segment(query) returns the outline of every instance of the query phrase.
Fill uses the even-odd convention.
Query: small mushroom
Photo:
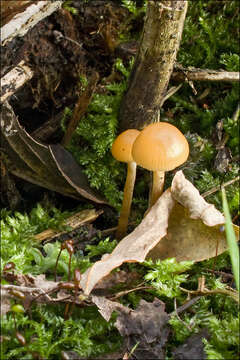
[[[119,239],[123,237],[126,234],[132,199],[136,175],[136,164],[132,157],[132,146],[137,136],[139,135],[140,131],[133,129],[129,129],[120,134],[115,140],[112,146],[111,152],[114,158],[119,161],[127,163],[127,175],[125,184],[124,188],[123,201],[117,228],[116,234],[116,238]]]
[[[135,162],[143,168],[153,171],[153,181],[150,195],[149,208],[155,203],[163,191],[165,172],[172,170],[184,163],[187,159],[189,154],[189,146],[187,141],[183,134],[174,126],[166,122],[158,122],[149,125],[143,129],[133,144],[132,152],[132,156]]]

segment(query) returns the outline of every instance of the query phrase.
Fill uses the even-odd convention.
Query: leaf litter
[[[177,261],[191,260],[194,261],[200,261],[214,257],[227,250],[227,244],[223,225],[225,222],[224,216],[211,204],[207,203],[193,184],[186,179],[182,171],[178,171],[174,176],[171,187],[165,191],[134,231],[121,240],[111,254],[106,254],[82,275],[81,284],[84,293],[88,295],[99,281],[106,276],[114,269],[126,262],[143,262],[147,256],[154,260],[175,257]],[[235,233],[239,234],[239,229],[235,225]]]
[[[165,348],[170,332],[170,326],[168,322],[171,316],[165,312],[165,304],[156,297],[153,302],[148,302],[142,299],[136,309],[134,310],[119,303],[108,299],[104,296],[89,295],[93,288],[104,289],[107,283],[113,285],[112,280],[108,279],[107,275],[111,277],[111,271],[125,262],[143,262],[147,256],[157,259],[164,259],[168,257],[175,257],[179,261],[188,260],[199,261],[213,257],[227,249],[226,239],[222,227],[225,221],[223,215],[212,205],[207,203],[195,188],[185,177],[180,170],[174,177],[171,188],[167,189],[147,214],[138,227],[118,244],[111,254],[106,254],[82,275],[80,284],[83,291],[77,289],[78,296],[74,296],[68,291],[59,288],[60,283],[46,280],[45,275],[36,276],[8,273],[9,281],[19,284],[19,290],[23,292],[25,296],[23,303],[26,310],[34,299],[38,302],[68,302],[78,304],[95,304],[98,308],[100,313],[106,321],[110,320],[112,314],[115,310],[118,314],[115,325],[119,332],[123,336],[127,357],[133,359],[165,359]],[[197,358],[200,353],[203,359],[205,355],[202,343],[202,338],[207,336],[201,333],[187,339],[185,343],[173,351],[174,359],[182,359],[186,351],[191,358]],[[12,296],[9,292],[8,285],[1,286],[5,294],[3,298],[4,314],[11,310],[9,300]],[[119,274],[119,276],[113,276],[118,283],[119,278],[124,279],[126,274]],[[57,292],[54,298],[47,294]],[[234,230],[238,233],[238,226]]]
[[[109,320],[113,311],[117,311],[118,315],[115,325],[118,330],[125,340],[125,345],[128,352],[131,352],[134,347],[133,358],[138,359],[165,359],[164,345],[166,344],[170,332],[170,328],[168,325],[169,316],[165,311],[165,304],[160,300],[156,298],[151,303],[142,299],[135,311],[119,303],[111,301],[102,297],[92,296],[92,301],[98,306],[99,311],[106,321],[110,321]]]
[[[7,156],[5,160],[8,165],[10,172],[23,179],[51,190],[53,190],[67,196],[78,199],[85,198],[100,204],[107,204],[106,200],[90,187],[86,176],[81,167],[67,150],[60,145],[46,145],[37,141],[28,134],[20,124],[10,104],[6,101],[2,106],[2,119],[0,123],[0,134],[2,145]]]

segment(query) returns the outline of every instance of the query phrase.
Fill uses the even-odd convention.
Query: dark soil
[[[118,0],[114,2],[101,0],[84,3],[75,1],[74,6],[78,11],[78,15],[72,15],[69,11],[62,9],[54,13],[39,23],[22,38],[16,38],[3,48],[1,54],[1,77],[23,60],[33,69],[34,76],[27,84],[11,97],[10,102],[22,126],[34,137],[44,143],[59,143],[63,135],[60,126],[63,111],[66,106],[73,108],[82,90],[81,77],[89,78],[94,71],[98,72],[100,80],[111,75],[113,62],[120,52],[117,42],[119,31],[123,31],[124,25],[129,17],[129,12],[118,4]],[[7,187],[2,195],[1,200],[3,206],[21,210],[30,208],[35,201],[43,200],[43,193],[55,203],[68,207],[76,206],[77,201],[69,200],[58,195],[12,176],[11,194],[6,195]],[[48,121],[52,126],[42,133],[40,131],[41,126],[45,129]],[[125,50],[121,51],[124,56],[129,53]],[[14,181],[16,186],[16,192],[14,195]],[[14,197],[14,201],[9,200]]]

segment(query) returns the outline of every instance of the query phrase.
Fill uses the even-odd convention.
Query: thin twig
[[[240,176],[237,176],[237,177],[221,185],[219,185],[213,188],[208,191],[207,191],[200,195],[203,197],[206,197],[216,192],[221,190],[222,186],[224,189],[225,187],[230,185],[236,182],[237,181],[239,181],[240,177]]]
[[[220,271],[209,269],[204,269],[207,271],[223,277],[232,279],[235,277],[231,274],[230,274]]]
[[[182,322],[185,327],[190,331],[191,331],[191,327],[179,317],[177,306],[177,302],[175,297],[174,299],[174,307],[175,311],[174,309],[174,314],[178,319],[181,323]]]
[[[114,300],[129,293],[140,290],[151,289],[153,288],[150,286],[138,286],[138,287],[131,289],[119,292],[112,297],[111,296],[110,300]]]
[[[185,68],[180,65],[176,65],[172,74],[171,79],[178,81],[212,81],[233,82],[238,82],[240,81],[240,77],[239,72],[218,71],[216,70],[207,69],[193,68],[194,67],[189,68]]]
[[[82,226],[92,222],[100,215],[103,213],[103,210],[87,209],[88,210],[83,210],[71,216],[65,220],[64,224],[67,228],[70,227],[72,231]],[[34,239],[38,241],[39,242],[49,242],[69,232],[69,230],[66,230],[58,232],[50,228],[34,236]]]
[[[193,298],[186,303],[181,306],[169,314],[170,318],[171,317],[176,315],[176,310],[178,315],[179,314],[185,311],[196,303],[201,297],[202,296],[197,296]]]
[[[86,112],[92,98],[93,93],[95,89],[97,82],[99,78],[99,74],[97,72],[93,72],[93,73],[85,90],[79,98],[75,106],[72,117],[69,123],[66,131],[63,138],[62,143],[63,146],[67,146],[70,142],[73,134],[80,120]]]
[[[181,290],[186,293],[192,295],[206,296],[211,295],[215,295],[220,294],[229,296],[233,299],[238,303],[240,302],[239,297],[239,293],[236,291],[232,289],[219,289],[209,290],[206,288],[205,288],[202,290],[198,290],[191,291],[187,289],[180,287]]]
[[[1,285],[0,287],[1,289],[10,291],[13,290],[19,291],[23,293],[28,294],[32,296],[34,296],[34,293],[37,293],[38,295],[37,297],[43,296],[48,302],[52,301],[52,300],[49,296],[43,289],[39,288],[35,288],[22,286],[8,285]]]

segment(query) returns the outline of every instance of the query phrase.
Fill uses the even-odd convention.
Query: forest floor
[[[82,123],[71,144],[67,148],[84,169],[82,177],[87,176],[90,184],[77,183],[78,191],[63,186],[63,191],[56,192],[40,186],[46,180],[33,183],[8,173],[3,161],[1,201],[2,215],[2,284],[9,287],[2,296],[3,313],[1,343],[2,359],[102,359],[203,359],[237,359],[239,354],[238,294],[228,253],[205,256],[205,261],[195,262],[196,257],[180,262],[167,259],[154,264],[148,259],[141,263],[126,263],[112,272],[93,292],[93,297],[84,295],[79,288],[81,274],[106,253],[111,253],[117,244],[113,234],[117,222],[126,167],[113,161],[109,150],[110,144],[117,133],[116,112],[131,68],[132,57],[136,54],[144,17],[143,11],[133,13],[116,1],[73,1],[38,24],[22,38],[16,38],[1,50],[1,70],[2,76],[24,59],[35,75],[9,101],[22,127],[30,137],[43,145],[57,145],[62,143],[64,132],[78,102],[93,100],[92,105],[81,116]],[[238,174],[236,140],[235,122],[230,129],[230,119],[237,107],[235,90],[230,84],[220,85],[216,95],[210,84],[197,86],[198,95],[195,100],[191,84],[184,84],[182,91],[166,103],[162,112],[163,120],[176,124],[176,118],[181,118],[179,125],[189,141],[192,154],[183,171],[187,179],[194,183],[201,193],[210,191],[209,200],[222,212],[220,184],[233,181],[226,189],[235,226],[239,225],[239,216],[236,178]],[[149,174],[139,169],[129,232],[140,224],[147,206]],[[76,167],[64,152],[57,157],[57,152],[53,154],[57,165],[64,169],[64,182],[67,176],[73,183],[76,179],[65,171],[67,162]],[[98,116],[103,110],[106,120],[100,128],[89,127],[88,112]],[[225,124],[220,110],[214,112],[215,106],[220,109],[218,96],[224,96],[223,109],[228,109]],[[196,237],[195,249],[203,237],[213,238],[213,232],[200,228],[205,233]],[[99,158],[92,154],[88,141],[99,147]],[[77,213],[82,213],[83,218],[77,218],[77,225],[66,219]],[[87,191],[96,201],[82,198],[80,188]],[[167,175],[166,187],[170,186],[175,173]],[[97,80],[88,87],[97,72]],[[39,290],[23,292],[27,287]],[[187,55],[179,54],[187,63]],[[219,10],[217,4],[211,15]]]

